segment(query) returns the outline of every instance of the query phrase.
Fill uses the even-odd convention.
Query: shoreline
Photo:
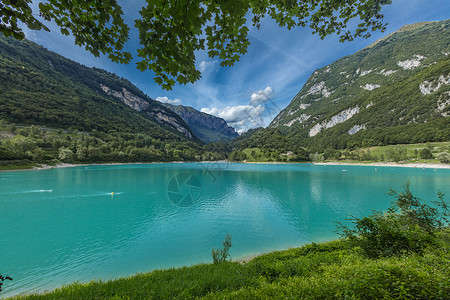
[[[435,169],[450,169],[450,164],[434,163],[426,164],[428,163],[408,163],[402,164],[391,162],[382,162],[364,163],[360,163],[338,162],[322,162],[320,163],[313,163],[311,164],[320,165],[331,165],[354,166],[362,166],[385,167],[405,167],[412,168]]]
[[[303,164],[322,165],[324,166],[329,165],[352,166],[363,166],[386,167],[400,167],[434,169],[450,169],[450,164],[436,163],[407,163],[403,164],[392,162],[372,162],[368,163],[354,162],[252,162],[244,161],[242,162],[238,162],[236,163],[255,164]]]
[[[90,163],[82,164],[60,163],[55,164],[57,165],[37,164],[40,166],[35,166],[29,169],[18,169],[4,170],[0,169],[0,172],[6,172],[27,171],[34,171],[45,170],[63,168],[79,167],[94,166],[99,166],[120,165],[127,165],[148,164],[154,164],[175,163],[185,163],[183,162],[179,162],[176,161],[172,162],[147,162],[125,163]]]
[[[404,167],[411,168],[434,169],[450,169],[450,164],[436,163],[404,163],[404,164],[392,162],[371,162],[367,163],[355,162],[251,162],[247,161],[237,162],[233,162],[221,160],[222,161],[211,161],[189,162],[180,161],[164,162],[144,162],[122,163],[90,163],[82,164],[60,163],[55,164],[57,165],[37,164],[39,165],[29,169],[18,169],[4,170],[0,169],[0,172],[34,171],[62,168],[96,166],[132,165],[149,164],[171,164],[194,163],[233,163],[256,164],[307,164],[327,166],[327,165],[336,166],[361,166],[384,167]]]
[[[0,300],[4,300],[15,299],[15,297],[19,297],[35,295],[35,294],[40,295],[50,293],[67,285],[71,285],[77,282],[83,284],[87,284],[91,282],[97,282],[101,281],[106,282],[110,280],[117,280],[125,278],[130,278],[138,274],[146,274],[151,273],[157,271],[164,271],[169,270],[174,268],[179,269],[186,267],[190,268],[196,266],[206,264],[213,264],[213,262],[200,261],[196,263],[190,264],[186,264],[177,266],[157,268],[148,270],[143,272],[136,272],[129,275],[120,276],[109,279],[99,278],[76,281],[67,283],[42,290],[36,291],[32,291],[10,295],[5,298],[0,298]],[[303,244],[292,246],[283,247],[278,249],[270,250],[261,252],[257,252],[249,254],[244,255],[234,259],[231,257],[229,261],[234,262],[241,264],[245,264],[258,257],[276,252],[288,251],[292,249],[300,248],[312,243],[316,243],[318,244],[330,242],[340,240],[340,238],[335,238],[333,239],[325,239],[321,241],[315,242],[308,242]]]

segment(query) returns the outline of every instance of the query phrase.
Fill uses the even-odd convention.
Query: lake
[[[85,166],[36,171],[0,172],[0,274],[12,276],[14,280],[5,282],[0,296],[6,297],[18,294],[43,291],[75,281],[85,282],[95,279],[108,279],[156,269],[211,262],[211,248],[220,248],[226,233],[232,234],[231,258],[237,259],[263,252],[338,238],[334,221],[342,221],[350,215],[366,216],[374,209],[387,209],[392,199],[387,193],[390,187],[399,190],[409,180],[414,195],[430,200],[437,199],[437,190],[450,194],[450,170],[390,167],[342,166],[303,164],[168,163],[164,164],[113,165],[105,166]]]

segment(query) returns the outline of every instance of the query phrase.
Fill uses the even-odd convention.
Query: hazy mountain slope
[[[232,127],[228,126],[227,122],[223,119],[197,110],[188,106],[166,104],[168,103],[161,103],[165,106],[169,108],[182,117],[184,121],[188,124],[194,135],[206,143],[222,141],[226,142],[234,139],[239,134]]]
[[[19,41],[0,35],[0,117],[10,122],[42,125],[67,128],[72,127],[84,131],[90,131],[94,129],[101,131],[116,131],[137,133],[144,132],[158,139],[195,139],[188,126],[180,116],[148,97],[128,81],[113,74],[100,69],[86,67],[47,50],[31,41]]]
[[[352,55],[340,59],[333,63],[314,72],[300,91],[291,102],[269,125],[278,129],[289,138],[296,142],[319,150],[328,147],[344,149],[362,146],[450,140],[450,20],[439,22],[427,22],[408,25]]]

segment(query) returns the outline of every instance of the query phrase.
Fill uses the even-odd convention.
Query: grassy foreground
[[[160,270],[104,282],[98,281],[83,284],[75,283],[45,294],[16,297],[15,299],[192,299],[333,299],[447,299],[450,294],[450,231],[440,234],[440,242],[438,246],[427,248],[422,255],[414,254],[375,259],[369,259],[359,254],[358,248],[353,248],[346,242],[342,240],[319,244],[312,244],[297,248],[265,254],[245,263],[233,262],[226,262],[218,264],[205,264],[166,270]]]

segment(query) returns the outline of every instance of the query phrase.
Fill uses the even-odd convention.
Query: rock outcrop
[[[429,81],[425,81],[420,84],[419,87],[420,90],[423,95],[428,95],[437,91],[444,85],[449,85],[450,83],[450,75],[445,76],[441,75],[437,80]]]
[[[158,122],[167,126],[181,133],[185,136],[189,138],[193,138],[193,136],[190,129],[184,121],[177,115],[162,105],[153,100],[149,101],[132,93],[125,88],[119,91],[111,89],[111,88],[103,84],[100,84],[101,89],[107,94],[114,97],[118,99],[131,108],[139,112],[142,112],[154,119]]]
[[[188,124],[194,135],[206,143],[222,141],[226,142],[231,140],[238,136],[238,134],[234,128],[230,127],[224,119],[199,111],[189,106],[173,105],[165,103],[160,103],[176,113]]]
[[[116,91],[111,89],[105,85],[101,84],[100,85],[102,90],[109,95],[111,95],[121,100],[123,103],[137,111],[140,112],[148,108],[149,106],[149,102],[140,97],[137,96],[128,91],[127,89],[123,87],[121,91]]]
[[[322,130],[331,128],[336,125],[344,122],[348,120],[360,111],[359,107],[355,106],[357,107],[349,108],[347,109],[334,116],[328,121],[324,121],[315,125],[310,129],[309,134],[310,137],[317,135]]]

